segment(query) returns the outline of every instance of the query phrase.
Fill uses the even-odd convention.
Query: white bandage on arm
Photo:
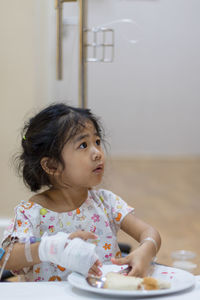
[[[33,262],[32,254],[31,253],[30,241],[28,238],[27,243],[26,241],[24,248],[25,246],[25,255],[27,262]]]
[[[38,251],[40,260],[43,261],[49,261],[66,268],[72,271],[75,271],[85,275],[87,275],[88,271],[98,258],[95,252],[96,245],[88,243],[79,238],[76,238],[72,240],[68,238],[70,234],[62,233],[64,232],[60,232],[52,236],[44,235],[41,240]]]
[[[79,272],[80,273],[84,275],[87,275],[89,270],[96,261],[98,258],[97,254],[95,252],[96,245],[86,242],[79,238],[75,238],[68,244],[64,251],[62,256],[60,258],[61,260],[59,264],[64,265],[65,262],[65,267],[73,271]]]
[[[71,241],[69,238],[69,234],[62,232],[58,232],[57,234],[48,236],[48,234],[46,233],[42,236],[40,244],[38,250],[39,257],[41,261],[48,261],[58,264],[58,260],[60,256],[64,250],[66,245]]]

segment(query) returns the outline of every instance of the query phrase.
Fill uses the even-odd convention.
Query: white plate
[[[160,295],[164,295],[178,292],[183,291],[194,286],[195,284],[195,277],[190,273],[186,271],[179,269],[164,266],[160,265],[155,265],[153,272],[151,276],[157,278],[170,282],[171,286],[169,289],[158,290],[142,291],[144,290],[139,291],[115,290],[104,289],[100,289],[92,287],[87,283],[85,278],[83,275],[73,272],[68,276],[68,280],[71,285],[79,289],[99,294],[103,294],[115,296],[136,297],[144,297]],[[104,265],[102,268],[103,274],[112,271],[118,271],[122,268],[120,266],[110,265]]]

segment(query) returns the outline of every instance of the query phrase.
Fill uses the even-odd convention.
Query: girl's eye
[[[83,149],[87,148],[87,143],[85,142],[83,142],[80,146],[81,149]]]
[[[101,140],[99,139],[97,139],[96,142],[97,145],[100,145],[101,144]]]

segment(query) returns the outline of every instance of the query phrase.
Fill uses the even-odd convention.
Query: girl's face
[[[90,188],[97,185],[101,182],[104,171],[104,152],[101,145],[101,141],[92,122],[88,121],[82,131],[78,134],[65,145],[62,151],[62,157],[64,161],[65,167],[59,166],[62,184],[72,187],[83,187]]]

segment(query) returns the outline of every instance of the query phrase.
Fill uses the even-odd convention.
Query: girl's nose
[[[101,150],[100,152],[97,148],[94,147],[93,149],[92,158],[94,160],[100,160],[102,156]]]

